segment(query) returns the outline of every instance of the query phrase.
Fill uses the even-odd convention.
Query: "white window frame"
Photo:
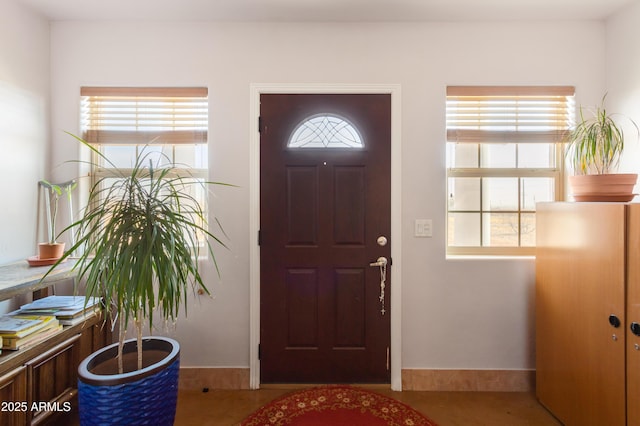
[[[456,256],[464,255],[471,256],[531,256],[535,254],[535,246],[521,246],[522,231],[520,227],[522,214],[535,214],[535,210],[524,209],[522,205],[521,178],[553,178],[555,202],[564,198],[564,147],[562,142],[574,119],[573,97],[575,89],[569,86],[448,86],[447,91],[447,144],[470,143],[478,147],[478,167],[447,167],[447,197],[449,197],[449,183],[452,178],[478,178],[480,182],[480,197],[478,210],[467,211],[451,209],[447,199],[447,255]],[[514,210],[501,210],[492,212],[516,214],[518,219],[518,246],[484,246],[483,202],[482,181],[487,178],[518,178],[518,207]],[[494,168],[481,166],[481,148],[484,143],[500,143],[515,144],[516,154],[520,143],[534,143],[538,141],[551,144],[555,147],[553,155],[553,167],[545,168]],[[516,107],[503,116],[503,112],[495,113],[481,105],[498,99],[529,99],[536,98],[547,99],[556,97],[565,99],[566,103],[562,105],[562,116],[537,118],[531,119],[528,112],[519,112]],[[449,221],[451,213],[474,213],[478,215],[480,234],[479,245],[469,246],[453,246],[449,240]],[[468,116],[450,105],[465,99],[474,99],[480,106]]]
[[[208,162],[206,148],[202,164],[197,167],[187,166],[183,167],[176,160],[176,151],[181,145],[206,146],[208,137],[208,89],[201,87],[81,87],[81,129],[83,139],[103,153],[106,146],[125,146],[134,148],[136,155],[147,146],[151,149],[162,147],[163,156],[162,163],[170,163],[173,168],[171,176],[181,176],[194,179],[194,186],[209,179]],[[130,173],[130,168],[99,167],[103,161],[98,154],[92,151],[90,172],[92,186],[101,179],[119,177]],[[206,217],[209,212],[205,187],[202,202]]]

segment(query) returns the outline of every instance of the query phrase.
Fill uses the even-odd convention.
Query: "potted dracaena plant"
[[[177,399],[179,361],[179,343],[173,339],[162,337],[143,337],[143,325],[153,328],[156,313],[167,321],[175,321],[181,307],[186,311],[188,290],[209,292],[201,275],[198,255],[201,247],[205,247],[217,271],[212,244],[225,244],[207,229],[203,206],[191,192],[196,179],[176,173],[176,167],[165,159],[153,161],[151,150],[141,149],[132,168],[116,177],[104,178],[93,183],[83,215],[66,229],[76,232],[76,242],[60,261],[76,250],[80,252],[74,266],[80,278],[86,281],[86,298],[99,297],[103,299],[106,319],[109,315],[119,326],[119,341],[97,351],[81,362],[79,369],[78,393],[81,425],[111,425],[134,424],[173,425]],[[98,150],[79,137],[70,134],[95,154],[104,163],[115,169],[115,165]],[[125,340],[126,328],[131,322],[135,326],[136,338]],[[206,187],[217,182],[198,182]]]
[[[575,174],[569,177],[569,184],[575,201],[616,201],[625,202],[634,198],[633,189],[637,180],[637,174],[631,173],[615,173],[625,147],[625,137],[622,125],[614,120],[616,114],[609,113],[605,107],[605,94],[600,105],[588,111],[588,116],[580,107],[580,120],[568,134],[565,140],[567,144],[567,154]],[[636,138],[640,133],[638,126],[631,118],[625,117],[636,131]]]

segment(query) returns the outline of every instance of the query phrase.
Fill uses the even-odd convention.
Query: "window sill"
[[[528,254],[524,255],[503,255],[487,254],[483,255],[479,254],[473,255],[467,255],[450,254],[446,255],[446,261],[453,261],[476,260],[535,260],[535,255]]]

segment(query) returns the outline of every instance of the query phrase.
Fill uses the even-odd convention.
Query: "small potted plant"
[[[135,424],[172,425],[176,411],[179,365],[179,343],[172,338],[142,336],[144,323],[152,330],[156,314],[173,323],[182,307],[186,312],[188,291],[209,293],[201,275],[199,253],[201,247],[206,249],[217,270],[212,244],[225,244],[207,229],[203,206],[189,191],[196,179],[176,173],[176,166],[164,158],[160,161],[152,159],[154,152],[141,148],[132,167],[116,178],[108,178],[109,186],[103,185],[104,177],[93,184],[89,193],[88,204],[81,217],[65,229],[75,231],[77,240],[61,261],[72,251],[80,252],[74,267],[86,284],[85,297],[102,297],[106,314],[118,323],[119,341],[95,352],[79,365],[78,397],[81,425],[112,425]],[[104,161],[115,168],[114,164],[98,150],[77,136],[71,135]],[[136,338],[126,340],[126,326],[131,323],[135,326]],[[215,182],[198,182],[206,186]]]
[[[607,112],[604,105],[606,94],[602,100],[601,105],[591,111],[588,117],[580,107],[580,120],[570,132],[565,140],[568,144],[567,154],[575,174],[569,177],[569,183],[575,201],[629,201],[634,198],[633,189],[637,180],[637,174],[629,173],[615,173],[625,146],[625,138],[622,126],[614,121],[614,115]],[[636,134],[640,134],[638,127],[632,119],[626,118],[636,130]]]
[[[75,181],[71,181],[61,184],[57,184],[51,183],[45,180],[41,180],[38,184],[47,191],[47,209],[47,221],[49,241],[38,244],[38,253],[37,262],[53,262],[61,258],[64,252],[65,243],[56,241],[58,236],[56,230],[58,211],[58,204],[63,192],[70,198],[72,192],[76,185]]]

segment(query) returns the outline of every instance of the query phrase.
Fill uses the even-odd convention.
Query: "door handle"
[[[376,267],[386,266],[388,261],[386,257],[380,256],[375,262],[371,262],[369,266]]]
[[[616,328],[620,327],[621,323],[620,319],[614,314],[611,314],[609,317],[609,322],[612,327]]]

